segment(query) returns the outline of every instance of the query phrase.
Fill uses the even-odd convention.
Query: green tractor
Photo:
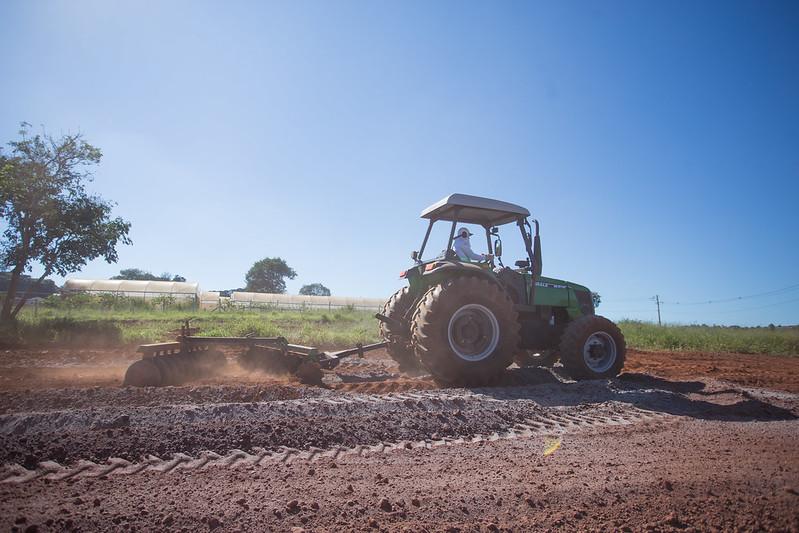
[[[399,275],[409,283],[391,296],[377,317],[380,321],[380,331],[391,357],[398,362],[402,371],[426,370],[438,381],[445,384],[475,386],[491,383],[514,361],[521,366],[551,366],[559,359],[566,373],[574,379],[597,379],[617,376],[624,364],[626,347],[622,333],[612,321],[595,314],[592,292],[585,286],[541,276],[542,264],[538,221],[529,222],[529,210],[510,203],[462,194],[453,194],[425,209],[420,215],[430,222],[420,248],[411,255],[414,265]],[[484,229],[488,253],[477,263],[458,255],[453,248],[458,224],[478,225]],[[499,229],[507,225],[518,226],[527,258],[515,262],[515,269],[502,264],[502,244]],[[436,258],[422,259],[433,227],[440,220],[451,224],[446,248]]]

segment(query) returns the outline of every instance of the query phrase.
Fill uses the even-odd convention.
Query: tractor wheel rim
[[[499,323],[493,312],[485,306],[478,304],[467,304],[458,309],[451,317],[448,326],[448,339],[451,350],[460,358],[469,362],[475,362],[483,360],[490,356],[495,350],[499,342],[500,334]]]
[[[583,357],[588,368],[597,373],[603,373],[610,369],[616,361],[617,357],[617,350],[616,343],[612,336],[605,332],[596,332],[589,336],[584,344],[583,351]]]

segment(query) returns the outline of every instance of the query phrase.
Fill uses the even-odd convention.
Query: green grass
[[[284,336],[291,342],[328,349],[351,346],[359,342],[365,343],[378,341],[377,325],[372,312],[348,310],[328,311],[315,310],[299,311],[284,310],[228,311],[219,312],[168,310],[164,311],[146,310],[122,311],[87,309],[66,310],[60,309],[39,309],[37,313],[27,310],[20,314],[16,330],[4,332],[5,344],[15,343],[32,346],[52,343],[65,346],[120,346],[155,342],[174,339],[184,319],[192,317],[191,325],[200,328],[200,334],[212,336]]]
[[[640,349],[678,351],[698,351],[758,354],[793,355],[799,354],[799,327],[764,328],[741,328],[737,327],[672,325],[660,326],[650,323],[635,321],[620,321],[619,325],[626,338],[628,346]]]
[[[15,331],[0,332],[0,339],[5,345],[18,344],[30,346],[45,345],[101,347],[126,346],[174,339],[183,319],[193,316],[192,325],[200,328],[200,334],[214,336],[285,336],[290,342],[328,349],[343,348],[379,340],[377,324],[372,312],[341,309],[337,311],[307,310],[229,310],[225,311],[147,310],[56,309],[40,308],[37,313],[27,309],[22,312]],[[650,350],[730,352],[741,353],[791,355],[799,355],[799,327],[767,328],[749,328],[671,325],[660,327],[654,324],[634,321],[621,321],[620,326],[631,348]]]

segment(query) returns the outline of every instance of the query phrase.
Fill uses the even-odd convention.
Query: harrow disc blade
[[[128,369],[122,385],[129,386],[145,387],[150,386],[154,387],[180,385],[189,381],[210,377],[219,373],[226,364],[226,359],[223,353],[216,350],[201,350],[192,352],[183,352],[175,354],[161,355],[140,360],[132,364]]]
[[[280,349],[261,345],[255,345],[250,348],[239,357],[238,361],[243,368],[254,371],[261,371],[273,374],[294,374],[303,361],[303,357],[299,355],[287,352]]]
[[[301,383],[311,385],[323,386],[323,382],[322,379],[324,375],[318,362],[306,361],[300,364],[295,374],[299,379]]]
[[[123,382],[123,386],[131,386],[138,387],[153,386],[157,387],[162,385],[162,379],[161,372],[158,366],[153,362],[153,358],[149,358],[134,362],[127,370]]]
[[[240,356],[238,360],[240,365],[244,368],[253,371],[261,371],[272,374],[281,375],[294,375],[303,383],[308,384],[321,385],[323,374],[319,364],[315,361],[302,354],[262,345],[257,345],[252,347]]]

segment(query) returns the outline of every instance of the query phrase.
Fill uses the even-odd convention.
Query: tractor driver
[[[453,242],[455,252],[459,259],[466,262],[477,261],[487,261],[494,257],[490,254],[476,254],[471,248],[469,237],[473,235],[466,227],[461,227],[457,232]]]

